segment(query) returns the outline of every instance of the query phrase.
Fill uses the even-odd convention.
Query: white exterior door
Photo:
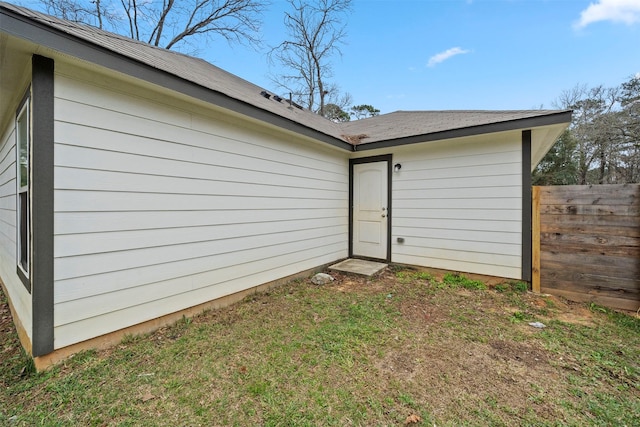
[[[353,256],[359,256],[387,260],[388,232],[388,161],[383,161],[369,163],[353,164],[353,235],[352,250]]]

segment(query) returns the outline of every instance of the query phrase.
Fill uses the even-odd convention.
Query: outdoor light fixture
[[[394,166],[394,170],[395,172],[399,172],[401,168],[402,167],[400,163],[396,163]]]

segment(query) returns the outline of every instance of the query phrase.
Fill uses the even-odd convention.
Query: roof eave
[[[36,44],[106,68],[177,92],[243,115],[311,138],[348,151],[353,151],[352,145],[347,142],[304,125],[292,120],[231,97],[221,92],[202,86],[198,84],[131,58],[121,55],[99,45],[56,29],[6,8],[0,5],[0,17],[2,21],[1,31],[15,37],[28,40]]]
[[[567,110],[538,116],[493,123],[447,130],[442,131],[399,138],[396,138],[366,143],[367,142],[354,146],[354,151],[362,151],[393,147],[397,146],[436,141],[457,138],[522,129],[527,129],[564,123],[571,123],[572,110]]]

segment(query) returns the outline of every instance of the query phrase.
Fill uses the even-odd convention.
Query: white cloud
[[[433,67],[438,64],[454,56],[461,54],[465,54],[471,52],[468,50],[466,50],[459,47],[455,47],[439,53],[435,55],[430,58],[427,64],[428,67]]]
[[[581,13],[579,21],[574,24],[574,28],[579,29],[583,28],[595,22],[604,21],[621,22],[630,25],[640,21],[640,0],[597,0],[597,3],[592,3],[584,10]]]

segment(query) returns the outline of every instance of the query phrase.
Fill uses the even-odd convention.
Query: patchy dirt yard
[[[524,284],[456,275],[450,273],[391,267],[372,279],[331,272],[336,281],[320,287],[302,279],[247,299],[229,308],[208,312],[145,337],[133,337],[107,351],[82,353],[47,373],[35,375],[19,349],[4,296],[0,305],[0,342],[3,360],[0,372],[0,421],[26,426],[39,419],[46,425],[70,424],[85,425],[455,425],[635,425],[640,416],[640,321],[635,314],[620,314],[605,309],[526,292]],[[529,325],[541,321],[544,329]]]
[[[535,413],[534,419],[551,421],[566,419],[565,408],[557,402],[563,398],[571,400],[571,396],[565,396],[567,374],[580,373],[581,367],[575,357],[549,345],[545,339],[538,339],[547,332],[528,325],[535,320],[556,328],[570,328],[574,325],[596,328],[601,319],[600,313],[590,310],[583,304],[573,303],[553,296],[514,291],[508,284],[502,293],[495,291],[495,284],[500,288],[500,282],[493,280],[493,291],[481,291],[461,287],[444,293],[421,287],[410,273],[404,276],[388,269],[376,280],[333,274],[338,278],[335,288],[343,292],[374,292],[419,293],[416,298],[399,297],[398,306],[406,322],[405,331],[411,337],[376,361],[375,365],[384,379],[383,384],[394,380],[412,382],[415,387],[412,392],[415,400],[429,402],[430,414],[436,419],[442,419],[452,422],[468,419],[469,411],[482,411],[476,404],[480,401],[486,402],[486,409],[493,408],[520,417]],[[431,274],[436,282],[443,280],[444,272]],[[508,418],[489,418],[493,421],[508,423]],[[636,377],[634,393],[639,396],[638,382]]]

